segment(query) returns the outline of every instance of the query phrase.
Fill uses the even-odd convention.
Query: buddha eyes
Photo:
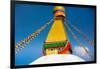
[[[56,50],[60,51],[64,48],[52,48],[47,50],[52,51]]]
[[[53,51],[53,49],[50,50]]]

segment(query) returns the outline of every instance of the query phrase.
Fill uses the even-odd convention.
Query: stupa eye
[[[60,50],[60,48],[56,48],[58,49],[59,52]]]
[[[50,50],[53,51],[53,49]]]

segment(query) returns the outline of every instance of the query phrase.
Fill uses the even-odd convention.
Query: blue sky
[[[54,6],[41,5],[23,4],[16,4],[15,9],[15,43],[16,43],[21,40],[25,38],[36,30],[38,29],[46,23],[46,22],[52,18],[53,18],[53,10]],[[93,12],[95,12],[93,8],[87,8],[73,7],[67,6],[65,7],[66,15],[66,19],[67,19],[78,28],[83,32],[90,38],[88,39],[94,39],[94,21],[95,23],[94,19],[95,13]],[[45,40],[52,25],[52,22],[48,27],[39,34],[35,39],[30,42],[30,44],[16,55],[15,56],[15,64],[18,65],[26,65],[34,61],[38,58],[42,56],[42,51],[43,43]],[[72,29],[74,32],[78,37],[83,44],[89,48],[90,52],[90,54],[94,55],[94,47],[89,45],[81,36],[82,35],[78,35],[80,34],[78,33],[73,29]],[[68,36],[72,46],[72,51],[76,45],[77,47],[78,45],[75,39],[74,40],[70,32],[66,30],[68,34]],[[84,59],[87,60],[89,59]]]

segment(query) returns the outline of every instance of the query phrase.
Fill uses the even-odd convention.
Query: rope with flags
[[[71,33],[74,39],[76,39],[76,40],[81,47],[82,45],[79,39],[78,38],[71,29],[68,25],[68,23],[65,23],[65,25],[67,28]]]
[[[71,29],[68,25],[68,21],[64,23],[67,28],[71,33],[74,39],[78,42],[79,46],[83,48],[85,51],[90,57],[91,58],[92,57],[89,53],[89,52],[86,48],[80,41],[78,38]]]
[[[64,20],[70,25],[80,34],[81,34],[84,39],[88,41],[87,42],[91,45],[94,46],[94,41],[93,40],[89,40],[87,36],[80,30],[74,25],[68,22],[71,22],[66,19]]]
[[[28,45],[30,42],[32,40],[43,30],[55,19],[53,18],[50,20],[45,24],[37,30],[24,39],[18,42],[15,46],[15,52],[16,54]]]

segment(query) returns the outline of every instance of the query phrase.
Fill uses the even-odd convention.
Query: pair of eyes
[[[64,48],[56,48],[56,49],[61,50]],[[48,49],[52,51],[55,50],[55,49]]]

